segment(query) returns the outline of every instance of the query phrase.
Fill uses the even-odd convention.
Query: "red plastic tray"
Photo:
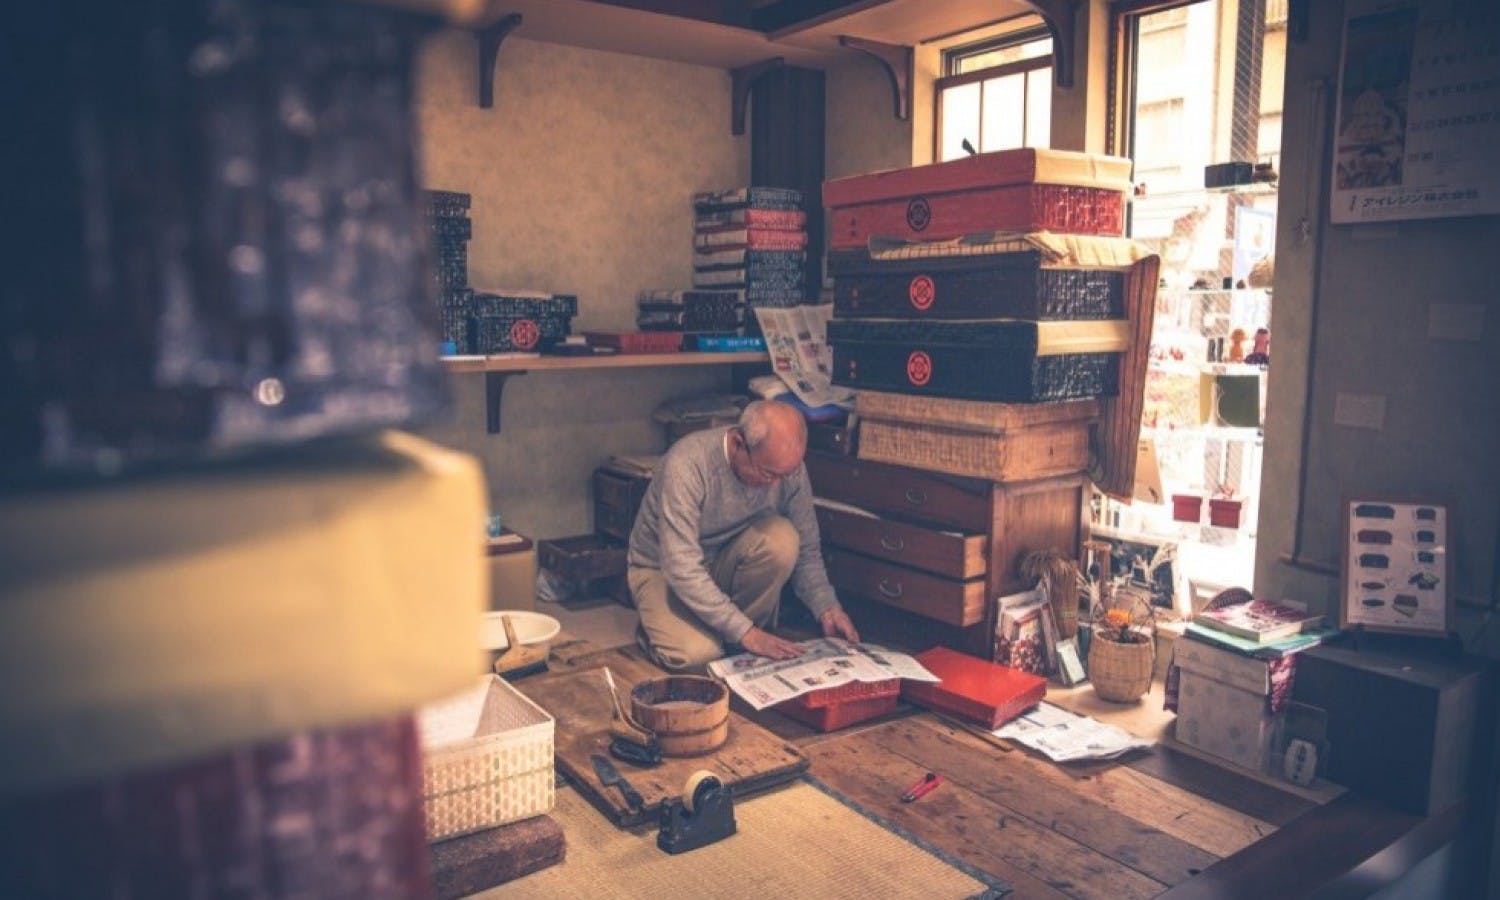
[[[899,704],[900,679],[891,679],[878,682],[855,682],[837,687],[814,691],[772,707],[778,712],[824,732],[832,731],[894,711]]]

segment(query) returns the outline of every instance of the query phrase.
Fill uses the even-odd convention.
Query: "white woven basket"
[[[418,717],[424,753],[423,781],[427,835],[431,842],[548,813],[554,805],[554,722],[551,716],[501,678],[488,675],[479,685],[455,697],[422,708]]]

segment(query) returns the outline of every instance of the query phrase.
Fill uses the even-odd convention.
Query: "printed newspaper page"
[[[757,308],[755,312],[765,339],[773,370],[801,402],[810,407],[851,403],[853,391],[831,385],[832,351],[826,340],[827,323],[832,313],[831,303],[819,306],[803,306],[784,308]]]
[[[835,638],[823,638],[801,642],[802,656],[789,660],[774,660],[748,653],[715,661],[709,664],[708,671],[757,710],[795,698],[809,692],[839,686],[853,682],[873,682],[900,679],[935,682],[940,680],[908,655],[871,644],[854,644]]]
[[[1135,748],[1152,746],[1152,741],[1136,737],[1115,726],[1107,725],[1089,717],[1077,715],[1043,701],[1033,710],[991,732],[998,737],[1013,740],[1042,753],[1057,762],[1115,758]]]

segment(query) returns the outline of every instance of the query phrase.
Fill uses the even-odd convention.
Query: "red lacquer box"
[[[913,704],[996,728],[1039,703],[1046,696],[1046,678],[993,663],[943,647],[936,647],[914,657],[920,664],[943,680],[939,683],[904,681],[901,695]]]
[[[924,241],[944,240],[979,231],[1042,231],[1094,235],[1124,234],[1126,197],[1131,187],[1131,160],[1119,157],[1035,148],[1026,148],[972,156],[947,162],[836,179],[823,183],[823,204],[829,208],[828,233],[832,249],[864,248],[872,237]]]

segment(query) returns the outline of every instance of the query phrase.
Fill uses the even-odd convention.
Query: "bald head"
[[[756,401],[746,407],[732,436],[738,451],[733,463],[736,475],[743,483],[754,486],[764,486],[795,473],[801,465],[807,443],[806,426],[801,413],[791,405],[772,401]]]
[[[750,403],[741,414],[739,425],[749,448],[758,450],[765,443],[789,443],[796,449],[799,459],[806,446],[807,432],[804,418],[798,410],[788,404],[777,401],[760,400]]]

